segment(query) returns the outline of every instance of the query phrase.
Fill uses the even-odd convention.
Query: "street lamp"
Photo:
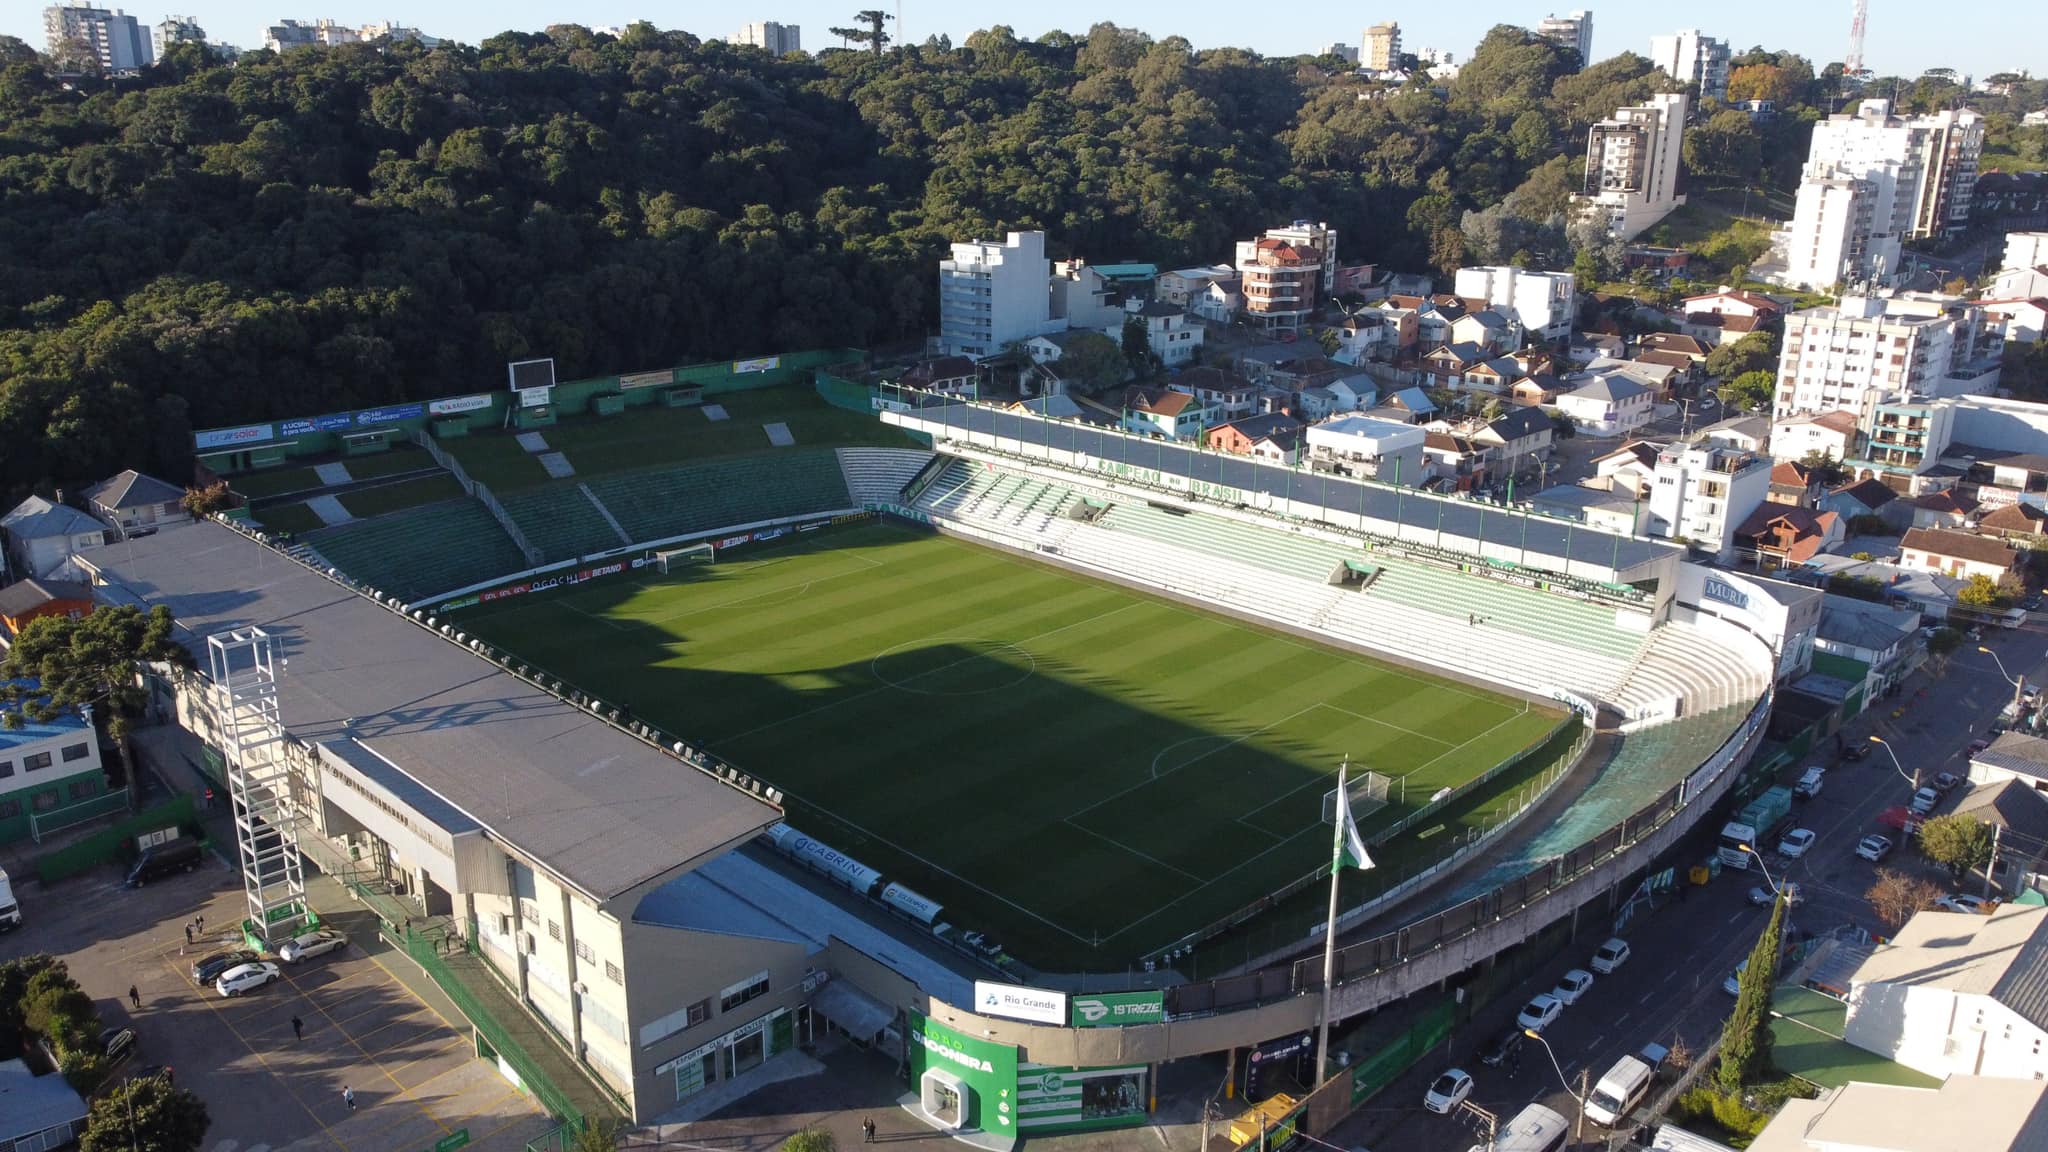
[[[1991,656],[2002,677],[2014,686],[2015,690],[2012,712],[2014,722],[2018,720],[2024,696],[2025,686],[2025,676],[2015,677],[2008,673],[1999,656],[1989,648],[1981,645],[1976,649],[1981,653]]]
[[[1770,874],[1761,854],[1756,847],[1748,844],[1742,844],[1739,849],[1754,858],[1763,874],[1767,884],[1775,896],[1782,898],[1786,895],[1780,886]]]
[[[1541,1044],[1549,1057],[1567,1093],[1572,1095],[1577,1107],[1577,1114],[1573,1138],[1574,1146],[1582,1141],[1586,1104],[1584,1092],[1573,1092],[1569,1082],[1565,1076],[1552,1048],[1541,1034],[1533,1028],[1523,1028],[1524,1034]]]
[[[1897,772],[1917,791],[1921,787],[1917,771],[1910,775],[1905,772],[1895,753],[1887,741],[1877,735],[1871,735],[1869,740],[1885,749]]]

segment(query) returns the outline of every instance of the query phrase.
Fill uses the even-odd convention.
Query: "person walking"
[[[351,1087],[345,1086],[343,1092],[343,1097],[348,1110],[352,1113],[357,1110],[356,1099]]]
[[[193,929],[192,925],[188,923],[184,928],[185,943],[189,947],[193,941]]]
[[[876,1126],[871,1117],[864,1117],[861,1124],[864,1136],[864,1143],[873,1143],[875,1134]]]
[[[295,1039],[303,1041],[303,1020],[299,1017],[295,1015],[291,1019],[291,1025],[295,1035]]]
[[[128,996],[134,1009],[139,1010],[141,1006],[141,999],[138,988],[132,983],[128,990]]]

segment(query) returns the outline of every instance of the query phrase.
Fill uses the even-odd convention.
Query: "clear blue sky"
[[[1200,47],[1235,45],[1278,56],[1315,50],[1335,40],[1356,44],[1363,26],[1388,18],[1401,24],[1406,48],[1446,47],[1463,60],[1488,27],[1501,22],[1531,25],[1553,10],[1542,1],[1473,0],[1452,4],[1297,3],[1270,10],[1252,4],[1155,0],[980,0],[970,3],[905,0],[902,18],[914,40],[943,32],[958,41],[974,29],[1006,22],[1027,39],[1056,28],[1082,34],[1092,22],[1108,20],[1162,36],[1179,33]],[[445,0],[398,6],[366,0],[169,0],[176,8],[127,4],[125,9],[150,25],[172,10],[197,18],[211,38],[248,47],[259,45],[262,27],[281,18],[329,17],[349,24],[388,19],[471,44],[507,28],[534,30],[565,20],[590,26],[623,25],[642,18],[707,37],[725,37],[748,19],[799,24],[807,50],[836,45],[825,28],[874,3],[893,11],[891,0],[743,0],[738,4],[648,4],[631,0]],[[2048,4],[2038,0],[1981,0],[1936,4],[1920,0],[1872,0],[1865,64],[1881,74],[1913,75],[1940,65],[1979,77],[2003,70],[2048,71]],[[1594,7],[1594,57],[1647,49],[1649,35],[1692,24],[1742,50],[1756,44],[1796,50],[1820,66],[1843,57],[1852,10],[1850,0],[1726,0],[1682,7],[1643,0],[1612,0]],[[33,0],[12,0],[0,17],[0,30],[42,47],[40,5]]]

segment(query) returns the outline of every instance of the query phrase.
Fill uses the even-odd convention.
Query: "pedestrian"
[[[128,990],[128,996],[134,1009],[139,1010],[141,1006],[141,998],[138,989],[132,983]]]
[[[184,928],[185,941],[188,948],[193,941],[193,927],[188,923]]]
[[[198,932],[203,934],[204,928],[204,919],[203,915],[195,916],[195,922]]]
[[[874,1143],[875,1124],[871,1117],[864,1117],[861,1123],[864,1136],[864,1143]]]
[[[303,1040],[303,1020],[295,1015],[291,1019],[291,1025],[295,1035],[295,1039]]]
[[[409,916],[403,919],[403,935],[409,938],[410,934],[410,920]]]
[[[348,1110],[352,1113],[357,1110],[356,1099],[351,1087],[344,1086],[343,1097]]]

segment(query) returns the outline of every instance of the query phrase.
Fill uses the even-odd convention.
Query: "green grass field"
[[[1247,904],[1326,861],[1331,837],[1320,811],[1341,759],[1405,779],[1405,802],[1418,806],[1440,787],[1462,783],[1546,735],[1560,713],[1286,637],[942,536],[881,524],[819,533],[729,555],[673,576],[624,580],[463,614],[468,630],[753,772],[786,792],[791,822],[946,904],[953,923],[992,930],[1029,963],[1058,968],[1117,968]],[[1363,821],[1368,834],[1408,811],[1397,802]]]

